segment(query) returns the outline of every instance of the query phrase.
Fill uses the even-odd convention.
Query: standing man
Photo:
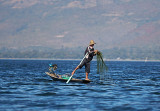
[[[93,58],[93,56],[95,56],[97,54],[98,50],[94,50],[93,46],[94,48],[94,44],[97,44],[92,40],[91,40],[89,45],[86,49],[85,51],[85,55],[86,55],[84,59],[81,63],[82,64],[80,64],[73,70],[72,75],[74,75],[75,71],[80,68],[80,69],[84,66],[85,66],[85,70],[86,76],[85,80],[90,80],[88,79],[88,75],[90,72],[90,62]]]

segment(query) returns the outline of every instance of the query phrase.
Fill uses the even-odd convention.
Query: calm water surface
[[[63,82],[54,81],[47,75],[45,73],[48,69],[48,64],[53,63],[59,65],[56,73],[61,74],[71,73],[74,68],[78,65],[80,61],[65,61],[59,60],[55,61],[49,60],[0,60],[0,110],[5,111],[20,110],[18,111],[33,110],[37,111],[40,110],[60,110],[64,111],[68,110],[95,111],[100,110],[123,111],[156,111],[160,110],[160,62],[120,62],[112,61],[106,62],[109,68],[107,75],[110,79],[100,80],[99,74],[96,74],[96,61],[92,61],[91,69],[91,73],[89,76],[89,78],[94,81],[88,84],[76,83],[71,83],[67,84]],[[74,76],[76,78],[85,79],[84,68],[76,72]]]

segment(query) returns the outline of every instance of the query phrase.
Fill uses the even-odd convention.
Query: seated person
[[[56,73],[54,72],[57,68],[57,65],[55,64],[51,65],[53,64],[49,64],[49,73],[54,74]]]

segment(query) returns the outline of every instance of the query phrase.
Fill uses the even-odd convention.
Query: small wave
[[[53,92],[46,92],[42,93],[34,94],[37,96],[55,96],[57,94]]]

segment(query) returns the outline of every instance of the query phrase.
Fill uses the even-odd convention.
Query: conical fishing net
[[[97,73],[100,74],[106,72],[107,72],[108,68],[105,63],[103,59],[103,56],[101,52],[98,52],[97,55]]]
[[[107,73],[108,69],[108,68],[103,59],[103,56],[101,52],[99,50],[97,53],[97,73],[100,74],[100,81],[103,82],[108,82],[112,80],[111,76]]]

